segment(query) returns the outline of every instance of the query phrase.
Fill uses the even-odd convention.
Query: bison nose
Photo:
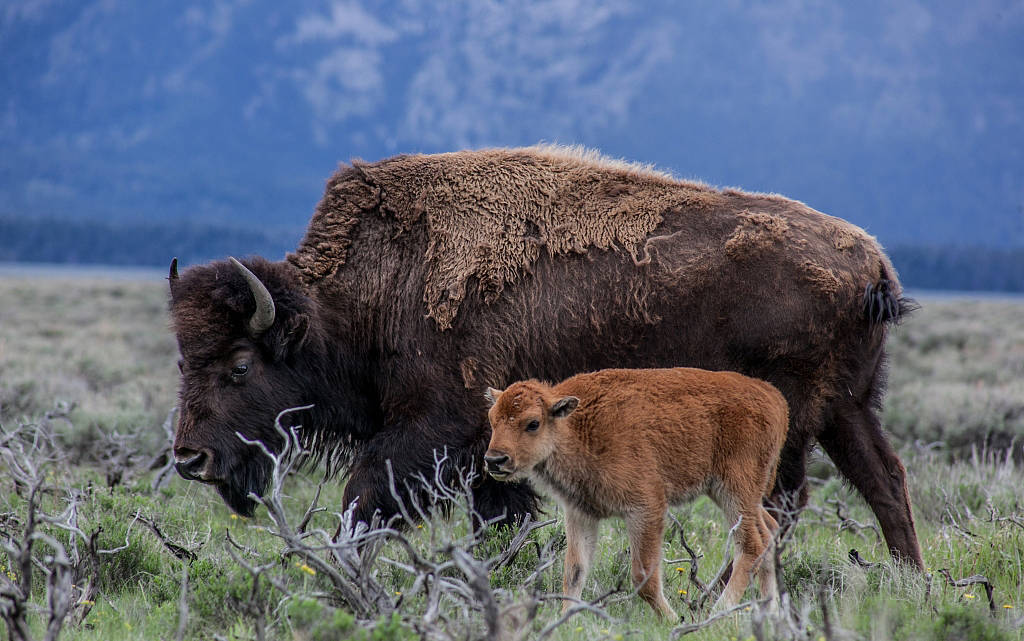
[[[174,453],[175,455],[175,467],[182,478],[192,481],[199,480],[203,480],[202,473],[209,459],[209,457],[206,452],[199,452],[185,448],[177,448]]]
[[[505,454],[497,454],[495,455],[484,455],[484,461],[486,466],[489,471],[493,471],[500,470],[502,466],[510,460],[509,456]]]

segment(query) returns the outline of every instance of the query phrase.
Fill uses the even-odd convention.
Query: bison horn
[[[233,257],[229,257],[230,261],[236,268],[248,284],[256,302],[256,310],[249,320],[249,330],[253,336],[259,336],[273,325],[276,313],[274,301],[269,291],[256,275]]]
[[[169,270],[169,274],[168,279],[172,281],[179,279],[177,266],[178,264],[178,259],[176,257],[172,259]]]

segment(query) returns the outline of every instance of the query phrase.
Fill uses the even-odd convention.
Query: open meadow
[[[755,601],[697,630],[711,608],[704,589],[722,563],[726,534],[718,510],[705,498],[677,510],[665,536],[665,594],[685,622],[660,622],[630,589],[628,553],[622,523],[604,523],[584,598],[595,600],[563,619],[558,598],[565,541],[561,515],[550,502],[540,520],[518,529],[475,532],[465,499],[458,499],[449,519],[434,516],[402,530],[368,532],[358,548],[351,540],[329,545],[340,519],[343,480],[321,481],[321,470],[282,468],[271,512],[261,507],[253,519],[234,517],[211,488],[181,480],[168,466],[168,439],[177,381],[176,346],[167,325],[165,281],[8,275],[0,277],[0,619],[0,632],[12,639],[396,639],[659,639],[683,636],[694,639],[1023,639],[1024,623],[1024,301],[929,299],[890,338],[890,386],[883,416],[907,469],[917,529],[929,574],[923,577],[893,564],[866,503],[842,481],[818,449],[812,457],[812,497],[797,526],[779,545],[779,575],[787,606],[780,617],[769,614]]]

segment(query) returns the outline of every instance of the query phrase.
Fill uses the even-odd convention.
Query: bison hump
[[[372,208],[403,227],[426,226],[428,243],[424,250],[427,272],[423,298],[429,315],[443,330],[451,327],[473,277],[484,302],[496,300],[544,251],[552,255],[584,253],[592,248],[628,251],[636,261],[639,248],[670,208],[700,203],[715,193],[705,185],[680,181],[646,167],[613,160],[579,148],[542,146],[518,149],[498,149],[430,155],[406,155],[341,170],[330,183],[302,245],[289,259],[314,281],[331,274],[344,262],[354,224]]]

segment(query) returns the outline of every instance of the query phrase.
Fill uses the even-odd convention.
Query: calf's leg
[[[599,522],[595,518],[568,506],[565,511],[567,544],[563,576],[563,592],[568,596],[578,600],[581,596],[586,577],[589,571],[596,546]],[[563,603],[563,612],[574,604],[568,600]]]
[[[775,571],[775,561],[774,557],[775,543],[774,536],[779,527],[778,523],[765,509],[760,508],[761,516],[758,529],[764,548],[758,570],[759,587],[762,598],[769,598],[773,610],[778,607],[778,592]]]
[[[663,595],[661,570],[662,544],[664,533],[664,517],[667,506],[663,504],[656,507],[652,506],[647,510],[627,515],[626,522],[630,543],[632,562],[632,579],[640,597],[644,599],[659,615],[670,620],[676,620],[677,616]]]
[[[755,504],[747,507],[740,514],[740,520],[737,532],[736,553],[733,560],[732,573],[726,586],[716,603],[713,609],[718,611],[737,605],[742,598],[749,584],[751,574],[757,567],[765,548],[762,537],[761,527],[763,527],[760,505]]]

